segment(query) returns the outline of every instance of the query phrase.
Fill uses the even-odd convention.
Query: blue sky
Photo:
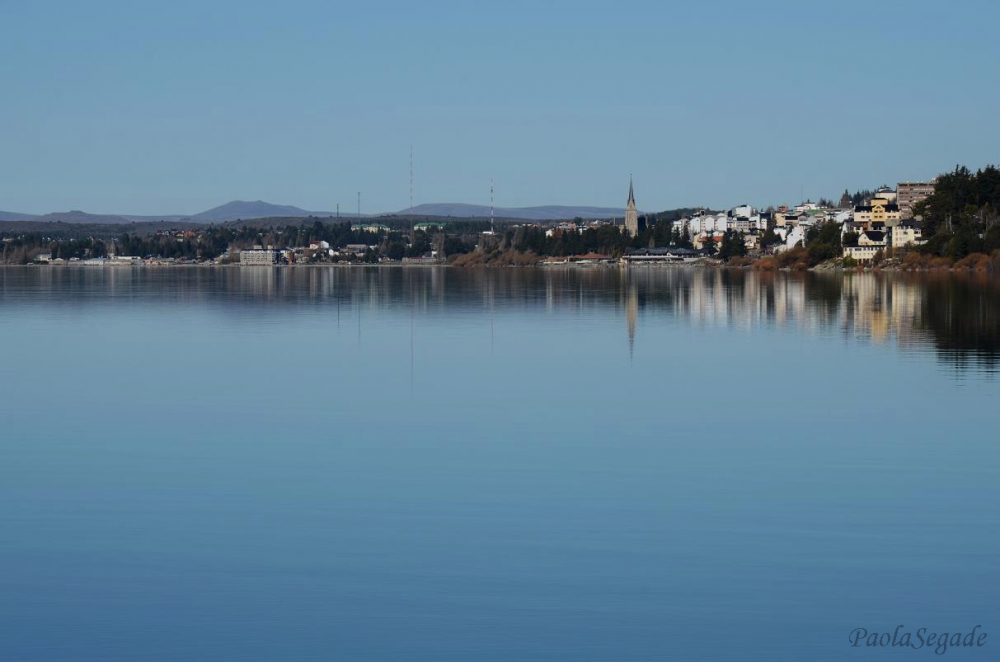
[[[193,213],[233,199],[257,199],[321,210],[354,210],[361,190],[364,212],[396,211],[408,206],[410,145],[415,154],[415,203],[452,201],[489,204],[489,179],[494,178],[498,206],[553,204],[624,205],[631,171],[640,208],[654,210],[691,205],[776,204],[935,175],[960,163],[977,167],[1000,160],[1000,7],[993,1],[856,0],[822,3],[783,0],[671,2],[416,2],[92,1],[86,3],[0,0],[0,209],[37,213],[67,209],[134,214]]]

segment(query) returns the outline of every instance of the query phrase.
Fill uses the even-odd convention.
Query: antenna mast
[[[490,208],[491,234],[494,234],[494,193],[493,180],[491,177],[490,188]]]
[[[411,216],[413,213],[413,149],[411,144],[410,149],[410,202],[409,209]]]

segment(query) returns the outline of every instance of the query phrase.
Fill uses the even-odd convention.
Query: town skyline
[[[107,208],[88,209],[81,206],[72,206],[62,209],[51,208],[30,210],[13,208],[0,197],[0,220],[18,220],[17,215],[23,215],[23,220],[34,220],[39,217],[77,212],[99,216],[116,216],[129,220],[138,219],[197,220],[201,217],[210,222],[217,220],[234,220],[241,217],[235,211],[231,218],[216,218],[211,214],[228,207],[261,205],[274,208],[273,213],[245,216],[249,218],[276,216],[339,216],[345,218],[364,216],[412,215],[474,217],[488,214],[491,207],[488,188],[485,202],[458,198],[422,202],[400,209],[366,209],[354,200],[344,204],[336,203],[325,209],[310,209],[293,202],[283,201],[275,202],[261,198],[250,197],[235,199],[203,209],[187,212],[164,210],[142,214],[126,210]],[[843,191],[873,191],[883,186],[893,187],[901,183],[931,180],[948,171],[942,170],[922,179],[907,178],[843,187],[832,186],[830,191],[813,196],[805,195],[803,191],[776,201],[735,200],[722,204],[706,204],[693,200],[681,200],[674,204],[663,207],[635,204],[639,214],[654,213],[673,209],[696,208],[723,210],[745,205],[763,208],[796,205],[825,199],[832,200],[839,197]],[[598,204],[560,200],[552,200],[526,205],[495,204],[496,210],[535,210],[544,208],[589,209],[595,213],[546,216],[517,215],[508,217],[535,220],[559,220],[575,216],[594,217],[622,215],[633,200],[634,174],[627,174],[628,190],[621,204],[613,202]],[[441,209],[449,206],[475,208],[477,214],[452,213]],[[641,186],[635,185],[640,190],[639,199],[643,198]],[[355,195],[365,194],[362,190]]]

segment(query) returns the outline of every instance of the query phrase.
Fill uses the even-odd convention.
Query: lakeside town
[[[640,213],[632,181],[620,217],[546,221],[470,218],[426,218],[391,215],[362,219],[258,219],[238,223],[179,228],[157,227],[145,235],[119,226],[72,238],[52,236],[41,228],[19,234],[3,232],[2,264],[113,266],[231,265],[251,267],[336,264],[477,266],[694,264],[751,267],[762,269],[965,268],[1000,271],[1000,171],[991,166],[976,172],[961,167],[928,181],[904,181],[870,191],[844,192],[838,201],[824,199],[761,209],[745,203],[720,212],[704,208],[685,208],[656,213]]]

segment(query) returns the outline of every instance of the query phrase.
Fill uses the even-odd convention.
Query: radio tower
[[[413,211],[413,149],[411,144],[410,149],[410,201],[409,210],[412,217]]]
[[[490,234],[494,234],[494,193],[493,180],[491,177],[490,188],[490,208],[491,212],[490,216],[491,226]]]

